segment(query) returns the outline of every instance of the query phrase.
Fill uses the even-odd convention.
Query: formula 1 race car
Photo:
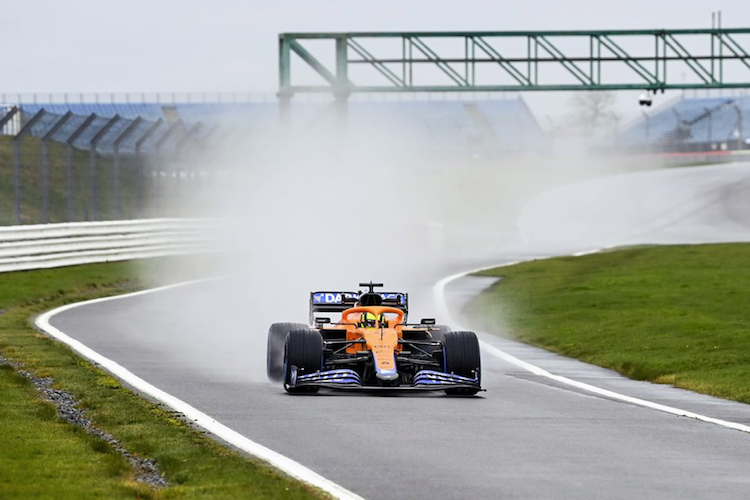
[[[419,324],[408,324],[408,294],[400,292],[374,292],[375,288],[384,285],[370,282],[360,283],[360,287],[368,287],[367,292],[310,292],[310,325],[290,323],[276,323],[271,326],[268,335],[267,368],[269,379],[283,382],[285,390],[290,394],[313,393],[322,387],[336,389],[443,390],[450,395],[473,395],[481,390],[480,348],[476,334],[466,331],[452,331],[444,326],[435,326],[435,319],[422,319]],[[340,318],[317,316],[318,313],[341,314]]]

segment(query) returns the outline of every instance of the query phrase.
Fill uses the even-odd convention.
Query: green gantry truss
[[[566,31],[462,32],[438,32],[286,33],[279,35],[280,98],[287,101],[296,92],[329,92],[340,98],[356,92],[551,91],[640,89],[644,90],[750,88],[750,41],[743,39],[750,35],[750,28],[734,29]],[[292,77],[293,53],[322,80],[322,84],[294,84]],[[356,84],[352,74],[356,66],[368,66],[374,69],[382,84]],[[327,50],[334,50],[325,57],[316,57],[310,46],[327,40]],[[488,65],[501,69],[488,78],[478,75]],[[725,78],[725,65],[735,64],[731,77]],[[432,66],[431,72],[414,76],[426,66]],[[684,69],[674,68],[679,63]]]

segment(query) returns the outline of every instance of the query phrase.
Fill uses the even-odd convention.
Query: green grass
[[[131,263],[113,263],[14,273],[0,274],[0,352],[5,357],[24,364],[26,369],[39,376],[53,376],[56,387],[69,391],[80,401],[87,417],[98,427],[118,438],[129,451],[155,459],[171,486],[157,490],[134,481],[134,472],[127,461],[100,441],[58,418],[52,406],[42,401],[35,389],[9,366],[0,366],[0,499],[50,498],[61,499],[102,498],[227,498],[320,498],[324,495],[214,441],[184,423],[179,417],[124,388],[113,378],[73,353],[66,347],[35,331],[30,322],[34,315],[65,303],[131,291],[143,287],[136,268]],[[159,274],[166,264],[161,259],[138,264],[142,274]]]
[[[105,446],[98,446],[95,439],[57,419],[53,407],[40,401],[34,388],[29,384],[9,366],[0,366],[0,406],[2,410],[0,436],[0,494],[3,498],[73,498],[76,494],[92,498],[132,498],[132,490],[127,479],[128,465]]]
[[[713,245],[633,248],[581,257],[558,258],[525,263],[480,273],[503,278],[467,306],[465,313],[474,319],[476,327],[507,332],[518,340],[617,371],[632,378],[666,384],[750,404],[750,257],[750,244],[718,244]]]

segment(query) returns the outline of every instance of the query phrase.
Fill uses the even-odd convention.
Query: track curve
[[[308,397],[288,397],[278,385],[256,381],[241,368],[251,346],[210,328],[211,316],[228,312],[202,310],[199,305],[222,284],[211,282],[173,288],[168,292],[127,298],[83,306],[55,316],[50,323],[72,337],[249,438],[295,460],[352,491],[367,498],[665,498],[745,498],[750,481],[750,435],[598,397],[555,384],[485,354],[483,381],[489,392],[478,398],[456,399],[433,394],[402,396],[329,393]],[[462,263],[448,263],[435,271],[435,280],[464,268],[580,251],[609,244],[698,242],[750,240],[748,195],[750,164],[653,172],[588,181],[558,189],[535,200],[520,219],[527,243],[497,252],[493,257],[470,256]],[[546,369],[638,397],[666,401],[713,416],[750,423],[749,407],[665,387],[623,379],[616,374],[499,338],[484,336],[485,340]],[[187,313],[199,326],[190,333],[173,328]],[[431,283],[414,283],[410,292],[428,294]],[[601,211],[584,210],[596,201]],[[186,345],[200,343],[200,353]]]

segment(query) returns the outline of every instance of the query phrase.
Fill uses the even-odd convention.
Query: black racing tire
[[[317,392],[319,388],[312,386],[290,387],[292,367],[296,367],[298,376],[313,373],[322,370],[324,349],[324,342],[322,336],[318,331],[306,329],[293,330],[288,333],[285,343],[284,366],[284,387],[287,392],[291,394],[312,393]]]
[[[274,382],[281,382],[284,378],[284,353],[286,337],[289,332],[294,330],[307,329],[307,325],[296,323],[273,323],[268,331],[267,350],[267,373],[268,379]]]
[[[479,342],[474,332],[464,331],[446,332],[443,339],[444,368],[444,372],[472,378],[477,376],[481,382],[481,362]],[[452,388],[445,391],[447,395],[461,395],[465,396],[478,394],[479,388]]]

